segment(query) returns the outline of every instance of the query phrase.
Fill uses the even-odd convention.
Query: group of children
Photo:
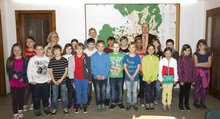
[[[157,104],[162,96],[163,111],[171,110],[172,94],[174,85],[178,82],[180,86],[179,99],[179,110],[190,110],[189,99],[191,84],[195,85],[194,90],[193,105],[198,108],[206,108],[205,97],[210,78],[209,70],[211,66],[211,54],[207,48],[206,40],[198,40],[196,52],[192,55],[191,47],[187,44],[183,45],[180,56],[175,56],[179,53],[173,49],[174,41],[170,39],[166,42],[167,46],[162,53],[159,39],[154,39],[152,44],[149,44],[146,49],[142,49],[142,39],[138,37],[133,40],[135,41],[129,43],[127,36],[122,36],[118,43],[113,37],[109,37],[107,41],[108,45],[105,49],[105,42],[101,40],[96,41],[92,38],[87,39],[86,43],[87,47],[84,49],[85,46],[74,38],[71,43],[67,43],[62,51],[61,45],[55,44],[51,47],[44,48],[43,44],[35,44],[34,38],[28,37],[26,41],[27,49],[23,51],[20,45],[16,43],[12,46],[11,53],[6,65],[11,89],[14,119],[23,118],[22,109],[27,110],[27,100],[25,103],[23,99],[27,98],[31,86],[33,108],[36,116],[41,116],[40,106],[42,99],[43,111],[47,114],[56,115],[58,109],[59,99],[61,99],[62,107],[64,114],[68,114],[71,107],[75,108],[75,113],[79,113],[82,109],[87,114],[87,107],[91,101],[92,84],[94,85],[96,105],[98,112],[106,111],[108,104],[111,111],[118,105],[120,109],[130,110],[132,106],[137,112],[138,108],[138,96],[142,106],[145,106],[146,110],[154,110],[154,104]],[[125,108],[123,101],[123,86],[125,82],[127,93],[127,103]],[[140,81],[139,95],[138,93],[138,86]],[[162,86],[162,95],[161,93],[160,86]],[[201,93],[201,97],[199,99],[199,93]],[[50,102],[52,110],[50,112]]]

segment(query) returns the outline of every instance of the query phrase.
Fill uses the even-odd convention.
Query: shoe
[[[35,115],[36,116],[41,116],[41,114],[40,110],[36,110],[34,111]]]
[[[51,113],[48,107],[45,107],[44,110],[45,114],[48,115]]]
[[[142,98],[140,98],[140,104],[143,108],[145,106],[144,99]]]
[[[163,111],[166,112],[167,110],[166,105],[163,105]]]
[[[77,114],[79,114],[81,110],[81,107],[79,106],[77,106],[74,113]]]
[[[149,111],[150,109],[150,104],[146,104],[146,110]]]
[[[109,106],[110,103],[110,99],[105,99],[105,106]]]
[[[66,115],[70,114],[69,113],[68,109],[66,107],[64,110],[63,108],[63,113]]]
[[[101,107],[101,111],[106,111],[106,107],[105,104],[102,104]]]
[[[126,110],[129,111],[131,107],[132,106],[128,103],[126,107]]]
[[[205,105],[201,105],[202,110],[203,109],[207,109],[207,106]]]
[[[180,110],[183,111],[184,111],[184,108],[182,104],[180,104],[179,107]]]
[[[159,101],[156,99],[155,101],[154,99],[154,104],[157,105]]]
[[[119,108],[122,110],[126,109],[125,108],[123,104],[118,104]]]
[[[200,108],[200,104],[195,102],[194,103],[193,105],[197,108]]]
[[[88,113],[87,108],[88,107],[84,107],[83,109],[83,113],[86,113],[84,114]]]
[[[150,103],[150,110],[153,111],[154,111],[154,103]]]
[[[19,118],[18,114],[14,114],[13,117],[13,119],[19,119]]]
[[[28,107],[29,106],[25,105],[23,107],[23,111],[26,112]]]
[[[171,105],[168,105],[168,109],[171,113],[171,110],[172,112]]]
[[[101,109],[101,105],[99,105],[101,104],[97,105],[97,111],[99,112],[103,111]]]
[[[137,104],[134,104],[133,107],[135,111],[138,111],[138,107]]]
[[[51,113],[51,115],[56,115],[57,111],[56,109],[53,109]]]
[[[29,108],[29,112],[30,111],[34,110],[33,105],[32,103]]]
[[[185,108],[188,112],[189,111],[191,110],[189,106],[185,106]]]
[[[113,110],[116,106],[117,105],[111,104],[109,108],[111,110]]]
[[[23,118],[25,116],[22,114],[22,110],[18,110],[18,116],[19,118]]]

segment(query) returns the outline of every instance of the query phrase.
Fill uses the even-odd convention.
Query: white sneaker
[[[13,119],[19,119],[19,115],[18,114],[14,114],[13,117]]]
[[[25,105],[23,107],[23,111],[26,112],[27,111],[27,107],[29,106]]]
[[[34,110],[33,105],[32,103],[29,108],[30,111]]]
[[[18,116],[19,118],[23,118],[24,117],[22,113],[22,110],[18,110]]]

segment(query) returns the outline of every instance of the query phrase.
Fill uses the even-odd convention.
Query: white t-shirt
[[[88,57],[90,57],[98,50],[95,48],[91,51],[86,48],[84,51],[84,53],[86,53]]]

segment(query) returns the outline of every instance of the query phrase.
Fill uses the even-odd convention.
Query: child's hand
[[[60,79],[56,81],[58,84],[58,85],[63,81]]]
[[[53,82],[55,85],[59,85],[56,80],[53,80]]]
[[[34,85],[38,84],[34,81],[31,81],[30,84]]]
[[[134,79],[134,78],[135,77],[131,76],[129,77],[132,82]]]
[[[98,75],[95,77],[99,80],[101,80],[101,77],[102,76]]]
[[[15,73],[13,76],[14,79],[18,79],[18,77]]]
[[[105,76],[101,76],[101,80],[105,80]]]
[[[150,81],[146,81],[148,85],[149,84],[152,83]]]

